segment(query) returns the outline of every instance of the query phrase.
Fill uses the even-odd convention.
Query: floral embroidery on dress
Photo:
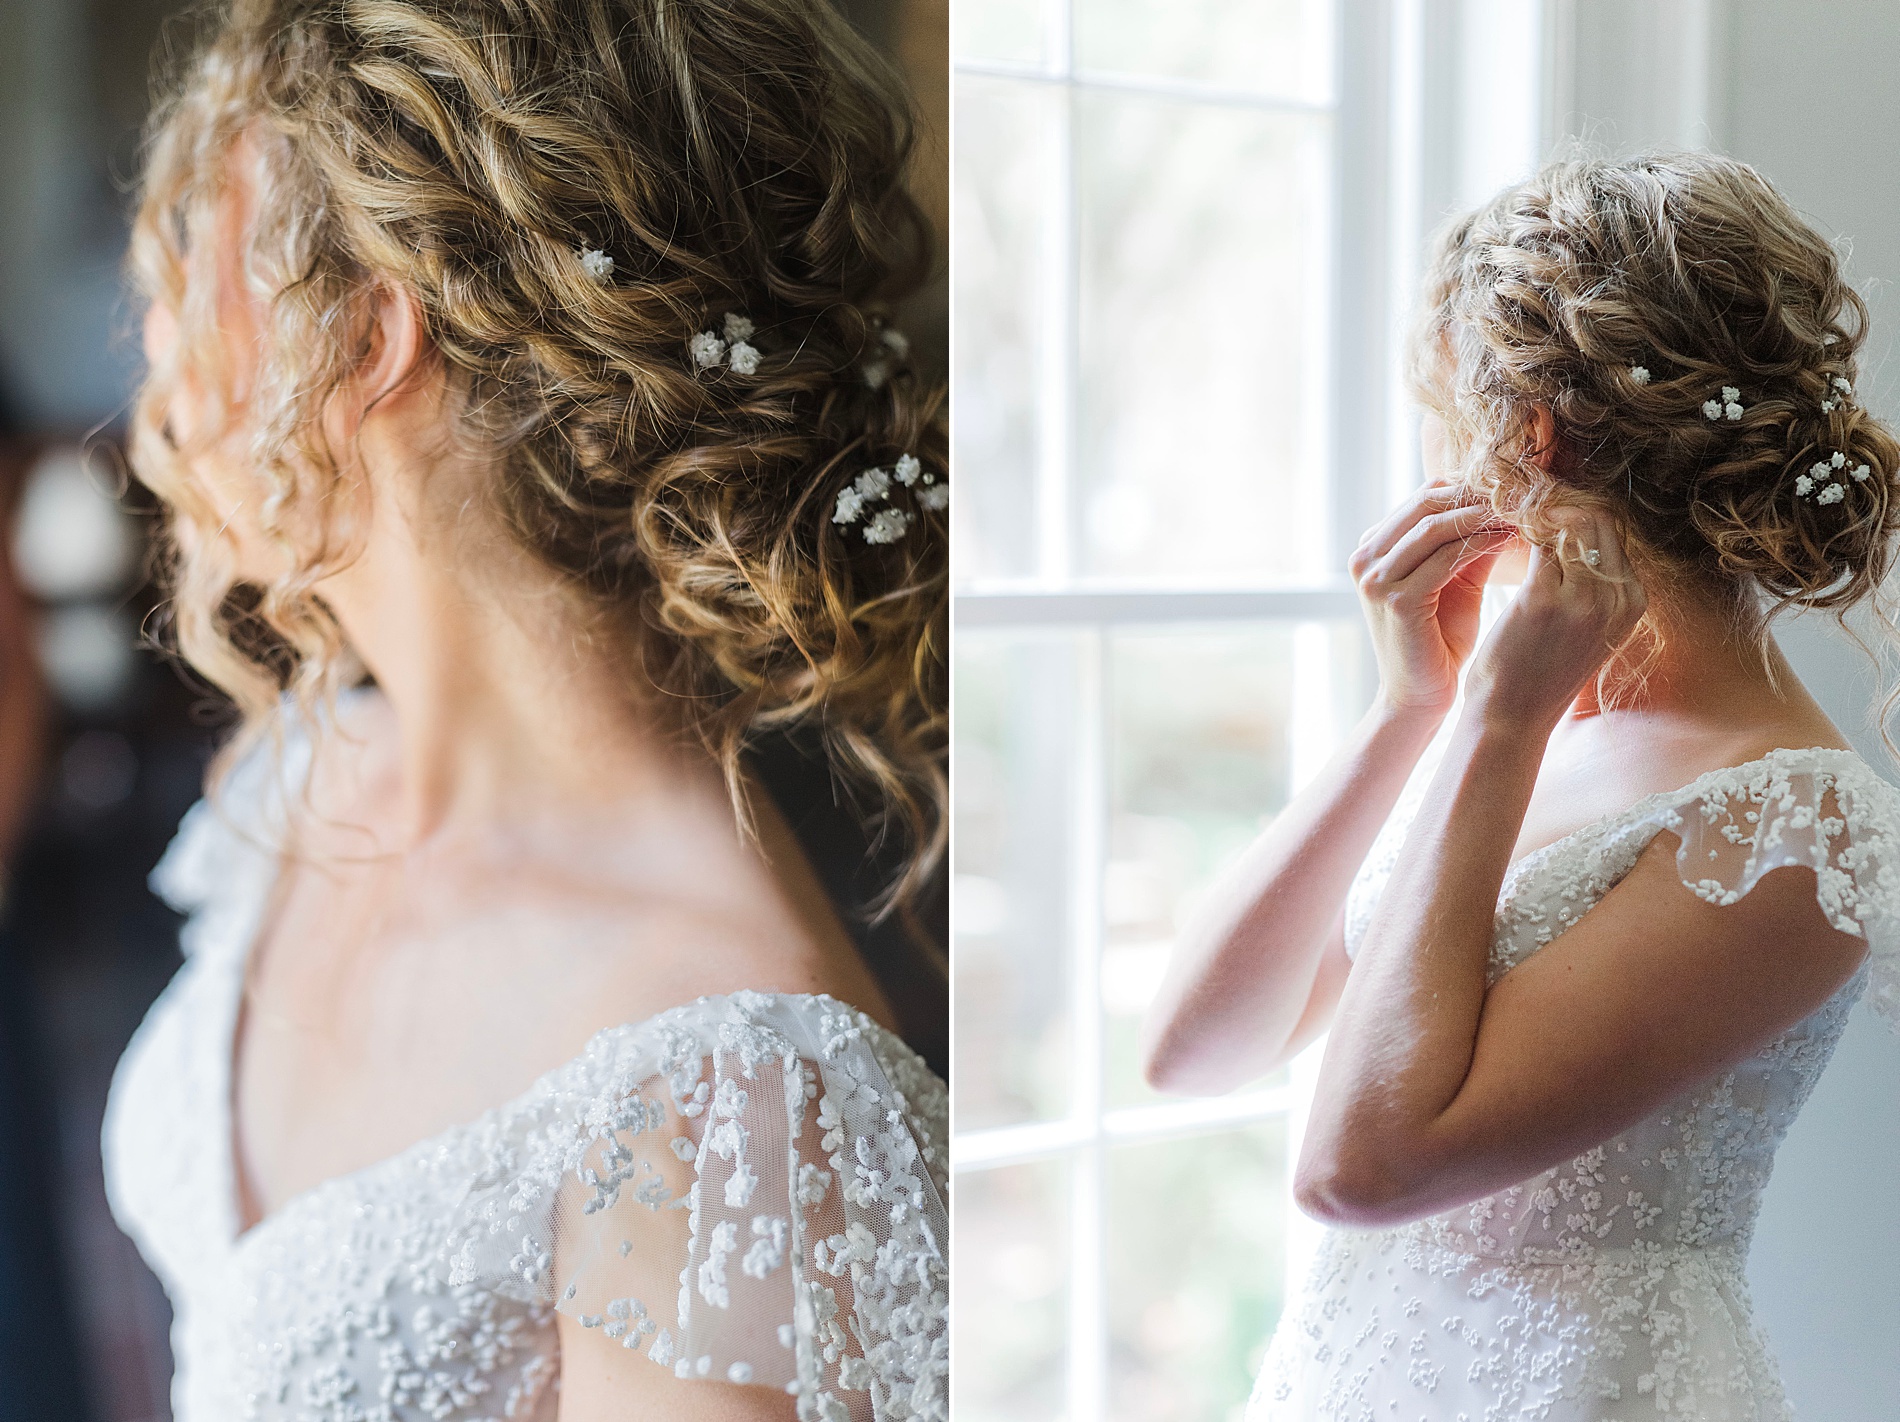
[[[1627,873],[1658,832],[1679,836],[1678,867],[1686,887],[1715,904],[1735,903],[1775,868],[1798,864],[1815,870],[1817,900],[1835,928],[1868,938],[1868,962],[1824,1007],[1745,1061],[1605,1143],[1514,1187],[1397,1230],[1327,1232],[1304,1288],[1289,1303],[1248,1407],[1250,1422],[1385,1418],[1517,1422],[1781,1422],[1791,1417],[1768,1345],[1754,1322],[1743,1266],[1775,1152],[1825,1066],[1863,990],[1890,1021],[1899,1016],[1900,794],[1850,752],[1798,749],[1716,772],[1586,827],[1514,864],[1501,888],[1489,969],[1492,982],[1560,936]],[[1348,950],[1356,950],[1435,766],[1427,759],[1408,786],[1355,883],[1346,911]]]
[[[406,1422],[419,1418],[548,1422],[557,1406],[560,1316],[678,1376],[771,1387],[795,1394],[799,1418],[823,1422],[948,1422],[947,1088],[917,1056],[863,1013],[825,997],[746,993],[703,999],[641,1023],[608,1029],[522,1097],[375,1165],[315,1187],[239,1236],[228,1174],[228,1051],[246,950],[276,862],[259,847],[268,803],[253,776],[234,781],[253,822],[233,824],[197,807],[154,880],[190,918],[190,957],[129,1048],[114,1085],[106,1134],[107,1177],[115,1211],[163,1278],[174,1303],[174,1413],[181,1422]]]

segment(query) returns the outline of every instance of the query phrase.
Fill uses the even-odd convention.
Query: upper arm
[[[1273,1066],[1283,1065],[1315,1040],[1330,1027],[1351,968],[1351,960],[1345,948],[1343,914],[1335,922],[1322,951],[1311,989],[1300,1016]]]
[[[657,1354],[653,1348],[662,1327],[673,1337],[681,1263],[691,1256],[691,1214],[686,1207],[698,1178],[697,1165],[669,1148],[673,1137],[699,1145],[705,1129],[705,1113],[696,1118],[677,1120],[660,1139],[646,1132],[621,1137],[631,1147],[636,1175],[608,1210],[584,1210],[590,1191],[572,1177],[562,1189],[552,1247],[554,1279],[563,1286],[555,1306],[561,1357],[558,1422],[642,1422],[651,1417],[679,1418],[683,1422],[775,1422],[796,1417],[793,1399],[778,1389],[738,1385],[720,1378],[676,1377],[671,1341]],[[612,1169],[597,1145],[584,1169]]]
[[[562,1313],[557,1320],[562,1359],[558,1422],[645,1422],[660,1417],[686,1422],[795,1422],[796,1400],[783,1390],[708,1379],[684,1380],[613,1343],[596,1329],[583,1328],[573,1315]]]
[[[875,1390],[911,1398],[916,1416],[942,1422],[947,1350],[947,1226],[940,1185],[945,1111],[941,1084],[913,1059],[876,1053],[871,1019],[821,998],[793,1006],[764,1004],[771,1026],[743,1002],[708,1008],[721,1015],[695,1036],[667,1028],[649,1053],[591,1084],[561,1124],[529,1143],[524,1161],[471,1195],[449,1245],[457,1282],[487,1282],[518,1297],[524,1286],[557,1315],[562,1422],[607,1422],[654,1417],[791,1421],[800,1394],[824,1416],[870,1422]]]
[[[1609,1138],[1751,1054],[1820,1008],[1853,976],[1867,952],[1866,940],[1833,927],[1817,901],[1815,870],[1791,865],[1769,871],[1738,901],[1718,908],[1684,886],[1676,864],[1677,836],[1665,831],[1654,837],[1630,872],[1561,936],[1499,979],[1486,995],[1465,1083],[1431,1129],[1429,1153],[1442,1167],[1434,1172],[1460,1201],[1521,1180]]]

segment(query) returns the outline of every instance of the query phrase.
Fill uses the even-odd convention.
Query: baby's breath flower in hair
[[[837,495],[831,522],[841,525],[855,525],[874,505],[892,500],[897,486],[911,490],[917,507],[938,512],[948,506],[948,488],[936,483],[934,475],[924,471],[920,460],[908,453],[898,458],[891,472],[878,466],[864,471]],[[872,512],[863,526],[863,537],[868,544],[889,544],[903,537],[915,519],[915,514],[893,506]]]
[[[586,248],[579,253],[579,262],[586,274],[597,283],[603,285],[609,285],[616,266],[613,258],[600,249]]]
[[[1632,382],[1639,386],[1645,386],[1651,382],[1651,373],[1645,366],[1637,365],[1631,367],[1629,372]]]
[[[831,521],[840,525],[855,523],[867,502],[854,486],[849,486],[839,491]]]
[[[911,347],[908,336],[894,327],[884,326],[879,332],[879,342],[883,350],[872,355],[861,367],[861,373],[867,385],[874,390],[881,388],[892,374],[892,360],[903,361],[908,357]]]
[[[1838,480],[1843,470],[1858,483],[1864,483],[1872,474],[1871,467],[1864,463],[1847,470],[1847,455],[1837,450],[1827,459],[1815,462],[1805,474],[1798,475],[1794,482],[1796,494],[1801,497],[1813,496],[1819,505],[1829,505],[1842,502],[1845,496],[1845,485]]]
[[[723,336],[710,330],[697,333],[690,342],[691,353],[698,369],[711,369],[724,364],[737,375],[752,376],[758,371],[762,353],[749,342],[756,329],[756,324],[744,315],[728,312],[723,319]]]
[[[904,536],[912,520],[912,514],[893,508],[888,508],[878,512],[865,527],[863,536],[866,542],[872,544],[890,544]]]
[[[728,343],[727,364],[738,375],[750,376],[757,373],[761,352],[749,342],[756,330],[756,324],[749,317],[736,313],[727,313],[724,318],[723,329],[724,340]]]

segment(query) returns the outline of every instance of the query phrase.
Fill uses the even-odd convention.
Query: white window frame
[[[1105,1158],[1108,1147],[1208,1134],[1284,1119],[1295,1151],[1316,1052],[1296,1063],[1291,1084],[1221,1098],[1106,1108],[1100,966],[1104,944],[1103,885],[1108,829],[1106,654],[1109,635],[1126,627],[1271,621],[1294,624],[1291,783],[1300,786],[1329,756],[1339,735],[1333,690],[1342,674],[1361,679],[1366,669],[1333,665],[1326,623],[1357,616],[1357,599],[1343,572],[1357,537],[1417,480],[1416,427],[1401,380],[1402,324],[1418,278],[1424,232],[1442,213],[1482,195],[1512,175],[1496,173],[1495,115],[1461,97],[1460,68],[1497,62],[1493,21],[1540,23],[1540,0],[1334,0],[1332,96],[1323,103],[1289,101],[1193,83],[1078,70],[1071,41],[1074,0],[1033,0],[1043,6],[1049,63],[1038,66],[953,59],[953,73],[1079,92],[1107,89],[1198,103],[1319,116],[1329,122],[1329,200],[1316,249],[1325,257],[1323,318],[1305,337],[1326,375],[1308,395],[1308,449],[1331,473],[1326,534],[1332,577],[1304,587],[1251,590],[1123,590],[1071,581],[1078,524],[1073,475],[1076,424],[1077,248],[1071,104],[1058,105],[1057,190],[1045,228],[1045,330],[1041,371],[1037,568],[1031,577],[1011,584],[959,584],[952,603],[956,630],[1065,628],[1077,637],[1078,719],[1070,740],[1072,800],[1067,809],[1072,864],[1067,955],[1072,1073],[1067,1114],[1057,1119],[958,1133],[952,1145],[952,1175],[1057,1159],[1070,1162],[1067,1419],[1094,1422],[1108,1412],[1109,1336],[1103,1263],[1106,1252]],[[1288,1284],[1303,1270],[1313,1231],[1288,1197]],[[1536,125],[1536,94],[1519,96],[1514,121]],[[1540,61],[1526,82],[1534,91],[1543,80]]]

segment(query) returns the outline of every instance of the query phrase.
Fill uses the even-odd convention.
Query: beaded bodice
[[[188,959],[128,1049],[113,1086],[104,1144],[113,1209],[165,1282],[174,1304],[174,1411],[180,1422],[406,1422],[410,1419],[553,1419],[559,1403],[559,1315],[681,1377],[766,1386],[795,1393],[801,1419],[947,1419],[946,1088],[912,1051],[862,1014],[827,997],[745,993],[701,999],[643,1022],[611,1027],[522,1096],[381,1162],[307,1190],[240,1235],[232,1157],[230,1065],[244,961],[275,872],[269,793],[249,766],[229,786],[226,821],[195,807],[154,881],[190,917],[183,935]]]
[[[1771,870],[1796,863],[1816,870],[1817,898],[1835,927],[1868,938],[1868,961],[1826,1005],[1758,1052],[1611,1139],[1526,1181],[1463,1207],[1391,1231],[1328,1231],[1304,1291],[1290,1303],[1256,1390],[1249,1418],[1543,1419],[1547,1422],[1654,1422],[1680,1416],[1704,1422],[1756,1422],[1788,1416],[1775,1367],[1752,1321],[1742,1264],[1776,1150],[1832,1054],[1853,1005],[1869,987],[1885,1012],[1895,1006],[1900,794],[1847,751],[1777,751],[1760,761],[1710,773],[1682,790],[1652,797],[1529,855],[1512,867],[1501,889],[1488,971],[1493,982],[1567,930],[1628,872],[1649,842],[1664,829],[1680,837],[1678,865],[1684,884],[1712,903],[1734,903]],[[1357,880],[1347,906],[1347,947],[1356,951],[1430,775],[1426,765],[1408,788]]]

